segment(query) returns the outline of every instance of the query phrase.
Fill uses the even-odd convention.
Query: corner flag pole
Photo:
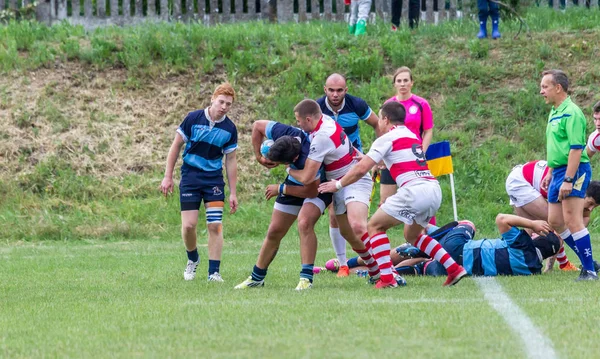
[[[453,173],[451,173],[449,174],[450,180],[451,191],[452,197],[453,210],[454,216],[454,220],[458,222],[456,198],[454,182]]]

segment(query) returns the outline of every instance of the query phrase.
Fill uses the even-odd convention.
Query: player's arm
[[[433,128],[426,130],[423,131],[422,140],[422,147],[423,153],[426,153],[428,148],[431,143],[433,136]]]
[[[308,157],[305,163],[304,169],[301,170],[289,168],[286,170],[288,174],[301,183],[305,186],[313,182],[318,179],[317,175],[322,163],[309,158]]]
[[[319,186],[319,193],[331,193],[336,192],[340,189],[353,183],[357,181],[370,171],[372,167],[377,163],[368,156],[363,156],[361,160],[355,165],[351,168],[349,172],[338,181],[331,181],[323,183]]]
[[[552,178],[553,172],[553,168],[549,167],[548,166],[548,171],[546,176],[543,178],[541,183],[540,186],[544,191],[548,191],[548,188]]]
[[[512,227],[530,228],[535,232],[539,234],[545,234],[552,231],[552,229],[549,224],[545,221],[537,220],[531,220],[521,217],[514,215],[509,214],[505,214],[499,213],[496,218],[496,224],[501,234],[503,234],[511,230]]]
[[[379,127],[379,118],[375,113],[374,111],[371,111],[371,113],[367,119],[365,120],[367,124],[373,128],[377,137],[379,137],[383,134],[381,129]]]
[[[260,149],[263,140],[266,136],[266,128],[270,121],[266,120],[258,120],[253,123],[252,133],[251,138],[253,151],[256,159],[260,164],[268,168],[272,168],[277,166],[277,164],[270,161],[262,156]]]
[[[237,151],[233,151],[226,154],[225,165],[228,183],[230,194],[229,202],[230,208],[230,215],[236,212],[238,206],[237,193],[237,157],[236,155]]]
[[[167,156],[167,161],[165,170],[165,174],[160,186],[161,192],[166,196],[170,193],[172,193],[174,188],[173,175],[174,168],[182,146],[184,143],[182,136],[177,132],[173,141]]]
[[[318,186],[320,183],[319,179],[305,186],[299,186],[280,184],[274,184],[268,185],[265,192],[265,196],[266,200],[276,197],[279,193],[286,195],[293,196],[299,198],[315,198],[318,194]]]

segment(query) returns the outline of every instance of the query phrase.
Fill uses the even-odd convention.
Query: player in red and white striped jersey
[[[586,149],[587,154],[590,159],[598,152],[600,151],[600,101],[593,106],[593,113],[594,123],[596,130],[589,135],[587,144]]]
[[[331,118],[322,114],[321,109],[317,102],[307,99],[297,104],[294,111],[298,126],[310,135],[311,144],[308,157],[303,170],[287,169],[289,174],[305,185],[313,182],[320,167],[324,165],[327,180],[342,178],[357,161],[354,157],[358,154],[341,126]],[[365,173],[357,182],[334,195],[334,207],[341,234],[366,263],[371,277],[376,279],[379,275],[379,269],[370,252],[367,230],[368,207],[373,183],[370,176]],[[306,226],[303,220],[304,212],[310,211],[312,207],[303,208],[298,217],[298,229],[300,237],[302,266],[304,271],[310,268],[311,274],[316,254],[317,240],[313,226]],[[308,284],[299,283],[299,288]]]
[[[506,183],[506,190],[515,212],[519,216],[533,220],[548,220],[548,215],[547,192],[541,188],[541,182],[548,172],[547,161],[539,160],[535,160],[522,165],[515,166],[507,178]],[[600,203],[600,182],[596,181],[592,181],[588,187],[584,201],[585,202],[583,216],[585,227],[589,223],[591,211]],[[556,257],[562,270],[573,271],[579,270],[568,259],[562,245]],[[553,260],[549,260],[545,272],[552,269]]]
[[[421,232],[439,208],[442,196],[439,184],[428,168],[419,138],[404,125],[406,114],[405,108],[397,102],[388,102],[381,107],[379,127],[385,134],[374,141],[369,152],[343,178],[320,184],[319,189],[320,193],[333,192],[345,189],[364,177],[373,166],[383,160],[399,187],[397,193],[389,197],[368,222],[368,233],[373,253],[381,272],[381,280],[377,283],[376,288],[396,287],[392,269],[392,263],[390,257],[390,243],[386,233],[388,229],[404,223],[404,236],[407,241],[444,265],[448,273],[448,277],[444,285],[454,285],[467,274],[464,268],[455,262],[436,240]]]

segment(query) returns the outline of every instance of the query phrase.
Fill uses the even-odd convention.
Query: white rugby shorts
[[[436,213],[441,205],[442,197],[441,189],[437,181],[421,180],[414,180],[397,189],[397,193],[387,198],[380,208],[387,214],[408,225],[416,223],[424,227],[428,225],[431,219]]]
[[[346,204],[352,202],[360,202],[369,206],[371,193],[372,192],[373,182],[369,174],[367,173],[356,182],[345,187],[334,193],[333,198],[335,213],[336,215],[340,215],[346,213]]]
[[[540,197],[541,193],[534,188],[523,176],[522,165],[517,165],[512,170],[506,180],[506,191],[509,197],[509,202],[511,206],[522,207],[530,203]]]

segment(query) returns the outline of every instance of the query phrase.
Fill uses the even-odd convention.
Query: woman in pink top
[[[385,101],[385,103],[395,101],[400,103],[405,107],[406,111],[405,126],[412,132],[418,136],[422,143],[423,152],[425,153],[432,140],[434,127],[432,111],[428,102],[424,99],[412,93],[412,87],[414,83],[411,70],[407,67],[399,67],[393,75],[393,84],[396,90],[396,95]],[[387,169],[381,170],[380,184],[380,205],[390,196],[396,193],[397,188],[396,183]]]

